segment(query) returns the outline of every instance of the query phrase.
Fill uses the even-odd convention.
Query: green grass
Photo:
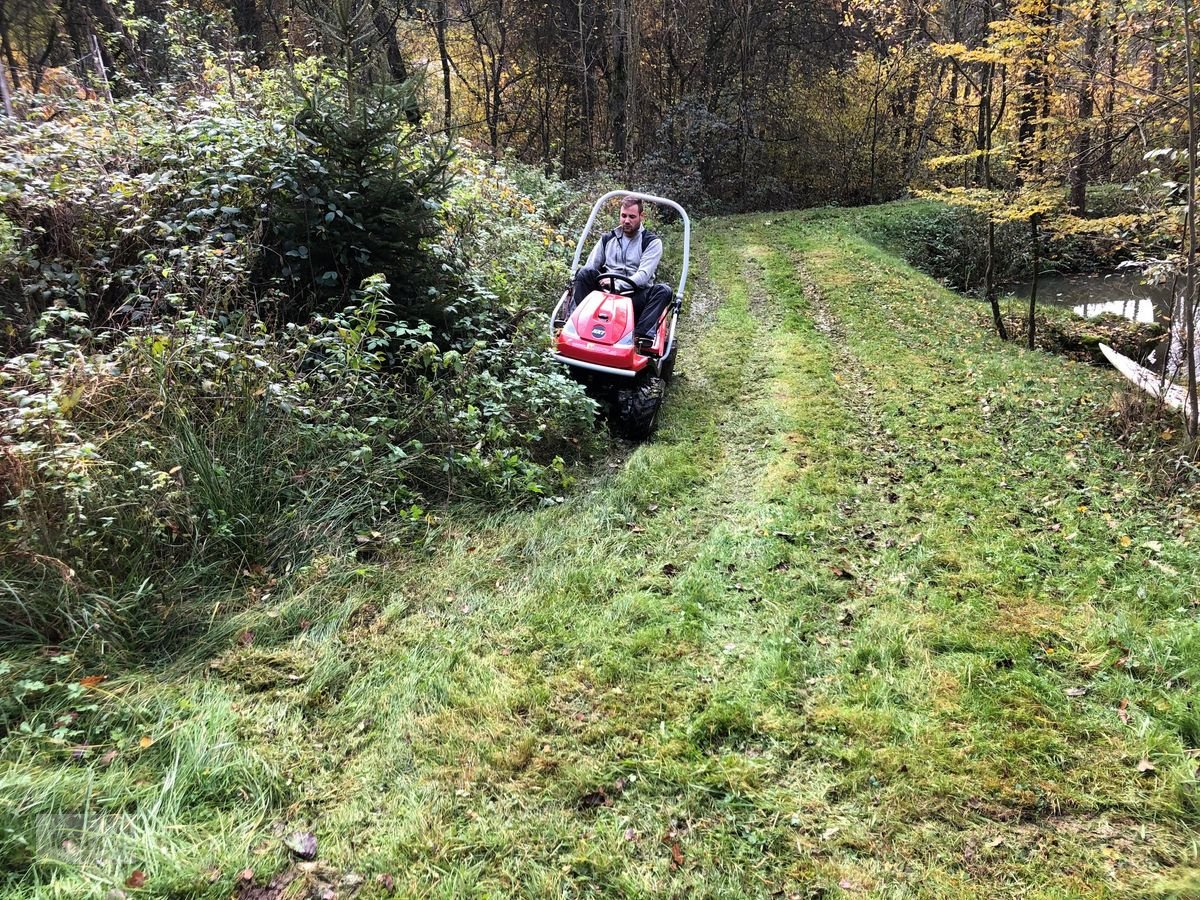
[[[479,520],[457,515],[424,549],[369,565],[318,560],[291,595],[265,598],[227,619],[183,663],[123,672],[89,688],[67,647],[55,657],[10,657],[11,727],[0,760],[0,827],[8,897],[103,896],[138,868],[148,876],[141,895],[228,897],[246,866],[264,880],[290,866],[281,836],[310,828],[320,838],[319,866],[303,877],[334,886],[350,871],[366,877],[360,897],[384,896],[383,874],[402,896],[931,896],[1198,896],[1196,757],[1200,736],[1196,509],[1154,496],[1104,428],[1117,378],[1079,364],[1001,344],[980,330],[955,297],[859,235],[854,213],[827,211],[704,223],[696,307],[660,433],[557,507]],[[66,850],[61,841],[85,812],[93,825]],[[80,713],[57,744],[52,732],[66,710]]]

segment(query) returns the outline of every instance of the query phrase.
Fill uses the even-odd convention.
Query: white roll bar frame
[[[676,322],[678,317],[677,311],[683,299],[689,270],[690,252],[690,219],[683,207],[670,199],[622,189],[617,189],[606,193],[595,202],[586,224],[580,234],[572,261],[571,274],[572,280],[580,267],[580,262],[588,237],[603,206],[609,201],[617,197],[634,196],[645,202],[671,207],[679,213],[683,221],[684,233],[683,261],[679,284],[672,302],[672,322],[663,358],[669,357],[674,343]],[[550,326],[552,332],[560,309],[570,294],[570,287],[553,309],[550,318]],[[578,363],[564,359],[563,362]]]

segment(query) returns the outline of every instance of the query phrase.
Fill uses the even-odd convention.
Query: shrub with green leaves
[[[352,536],[386,523],[425,523],[446,502],[548,502],[569,484],[571,463],[596,447],[595,406],[544,352],[543,316],[566,274],[563,220],[574,208],[566,185],[532,170],[486,164],[462,153],[451,171],[445,149],[359,98],[363,120],[344,121],[315,101],[280,100],[272,84],[233,95],[214,86],[204,96],[136,97],[109,109],[80,103],[39,124],[7,124],[0,136],[0,291],[7,351],[0,378],[0,638],[34,642],[76,641],[100,651],[175,646],[211,622],[212,596],[249,570],[285,574],[320,549],[352,546]],[[500,191],[506,216],[483,213]],[[544,189],[549,209],[529,192]]]
[[[577,454],[595,411],[574,383],[548,368],[536,345],[507,332],[504,317],[480,311],[473,344],[443,349],[432,342],[429,324],[398,319],[383,279],[374,276],[344,310],[272,336],[261,325],[241,336],[194,317],[131,331],[106,352],[84,356],[70,343],[47,338],[32,352],[9,360],[0,373],[0,423],[3,427],[6,495],[0,534],[6,589],[0,593],[0,634],[11,639],[62,640],[89,634],[120,643],[142,644],[184,637],[193,620],[174,617],[195,585],[217,576],[230,579],[249,566],[284,572],[316,547],[382,521],[423,521],[429,504],[448,498],[518,502],[552,496],[570,482],[563,459]]]

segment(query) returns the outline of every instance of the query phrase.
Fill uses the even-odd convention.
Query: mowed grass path
[[[558,507],[457,526],[425,554],[387,560],[337,584],[322,580],[254,620],[255,641],[235,642],[204,671],[153,687],[113,681],[113,693],[186,710],[140,758],[87,776],[111,799],[172,774],[171,801],[122,838],[108,872],[44,863],[12,885],[14,895],[69,896],[73,886],[103,892],[133,863],[145,870],[149,895],[229,897],[246,865],[264,882],[289,866],[279,835],[311,828],[320,840],[319,865],[303,877],[335,885],[350,870],[365,877],[358,896],[460,897],[1199,896],[1197,749],[1200,745],[1200,571],[1195,510],[1152,497],[1103,427],[1117,377],[980,335],[963,302],[855,234],[845,214],[817,212],[703,223],[701,282],[660,434]],[[28,789],[65,799],[83,775],[53,776],[30,754]]]

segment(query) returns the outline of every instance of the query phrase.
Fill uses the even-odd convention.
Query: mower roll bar
[[[674,343],[675,323],[681,306],[688,275],[690,255],[690,220],[684,208],[670,199],[621,189],[606,192],[596,201],[585,226],[579,236],[571,267],[572,280],[578,271],[587,239],[603,206],[609,201],[618,197],[635,196],[643,201],[669,207],[677,211],[682,219],[684,228],[683,257],[680,279],[673,301],[663,312],[664,317],[669,311],[673,316],[669,335],[663,356],[669,356]],[[551,313],[550,323],[553,330],[561,307],[571,293],[570,286]]]

